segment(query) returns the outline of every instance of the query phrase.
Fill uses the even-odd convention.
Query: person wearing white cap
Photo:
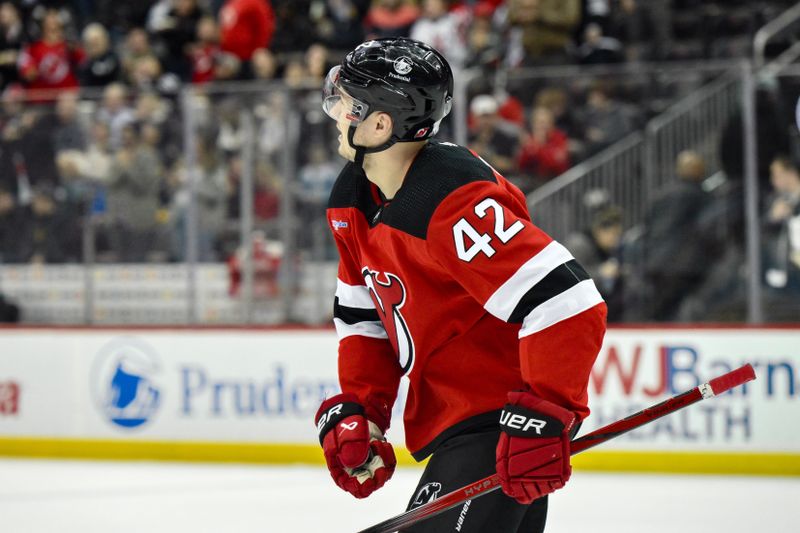
[[[487,94],[483,94],[474,97],[470,104],[470,115],[471,126],[468,138],[468,146],[499,172],[512,175],[516,170],[516,158],[519,147],[520,132],[516,126],[504,120],[499,114],[499,105],[495,97]]]

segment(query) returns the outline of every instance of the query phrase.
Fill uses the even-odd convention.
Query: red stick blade
[[[755,372],[751,364],[747,364],[722,376],[712,379],[709,383],[715,395],[718,395],[728,390],[757,378],[756,377]]]

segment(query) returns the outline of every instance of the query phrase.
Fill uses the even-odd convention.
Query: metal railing
[[[766,24],[758,30],[754,37],[753,44],[753,56],[755,67],[760,68],[766,65],[766,48],[770,40],[784,33],[800,21],[800,3],[799,3],[784,12],[779,16]]]
[[[641,132],[634,132],[604,151],[575,166],[562,175],[538,188],[528,196],[529,209],[533,220],[555,238],[561,240],[588,227],[596,201],[610,201],[622,207],[625,227],[630,227],[641,220],[645,204],[644,189],[639,181],[645,161],[644,137]],[[591,191],[595,191],[603,197],[591,198]]]
[[[641,239],[644,234],[647,211],[656,194],[678,178],[676,171],[676,158],[681,151],[691,150],[699,154],[705,163],[706,175],[726,179],[721,167],[722,136],[727,128],[736,126],[735,117],[740,116],[740,139],[745,149],[742,154],[746,176],[733,177],[739,179],[745,178],[748,196],[747,211],[748,305],[747,315],[752,322],[760,322],[763,317],[759,287],[760,268],[757,259],[759,246],[758,215],[752,203],[758,192],[752,185],[756,180],[754,163],[755,123],[751,65],[740,64],[735,68],[728,68],[712,81],[673,104],[662,113],[648,121],[643,131],[634,133],[548,183],[528,196],[529,209],[539,224],[556,238],[563,239],[571,234],[588,230],[597,198],[621,208],[631,250],[626,269],[641,283],[646,277]],[[640,312],[632,315],[631,319],[646,319],[650,289],[645,288],[633,297]],[[717,217],[715,232],[721,240],[732,239],[734,230],[724,217]]]
[[[625,227],[630,228],[642,222],[646,205],[657,188],[674,178],[675,157],[679,151],[690,147],[699,151],[704,158],[710,174],[719,169],[718,137],[723,125],[740,107],[735,63],[721,62],[714,64],[707,64],[697,71],[703,74],[718,72],[716,79],[688,93],[647,123],[643,130],[633,133],[537,189],[528,196],[528,207],[553,235],[562,238],[569,233],[585,229],[594,207],[590,198],[583,199],[589,192],[603,190],[609,201],[622,208]],[[654,65],[644,68],[646,77],[648,67],[660,74],[666,66]]]
[[[667,183],[675,179],[675,158],[681,151],[691,149],[702,156],[708,176],[720,170],[720,135],[733,116],[741,109],[741,71],[733,70],[722,75],[717,79],[672,106],[647,124],[644,137],[646,155],[645,164],[642,170],[642,186],[646,189],[645,200],[651,199],[653,193]]]

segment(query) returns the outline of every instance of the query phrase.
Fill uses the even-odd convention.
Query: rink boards
[[[336,335],[331,329],[24,329],[0,329],[0,455],[286,463],[320,463],[322,459],[312,419],[321,398],[336,392]],[[688,408],[574,458],[575,466],[583,469],[800,475],[800,328],[689,328],[655,329],[630,327],[610,330],[589,382],[592,413],[582,429],[582,434],[749,362],[754,366],[759,379],[728,393]],[[401,415],[406,390],[402,388],[389,438],[398,445],[403,442]],[[412,463],[408,453],[401,453],[400,462]]]

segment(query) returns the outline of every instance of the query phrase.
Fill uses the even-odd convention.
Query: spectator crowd
[[[319,217],[337,173],[335,133],[319,111],[318,89],[330,66],[340,61],[342,52],[369,38],[411,36],[441,49],[467,87],[468,145],[528,193],[633,132],[663,108],[663,102],[679,95],[678,89],[656,87],[648,77],[635,82],[610,75],[575,84],[568,77],[536,78],[537,69],[569,65],[591,68],[599,64],[623,66],[639,62],[735,57],[747,53],[753,31],[793,2],[777,0],[757,4],[739,0],[701,3],[685,0],[299,0],[0,0],[0,263],[75,263],[83,259],[86,222],[92,220],[98,262],[182,261],[185,257],[185,229],[190,220],[190,194],[197,199],[200,261],[225,261],[235,257],[246,143],[255,136],[253,208],[257,226],[269,238],[276,236],[283,195],[292,194],[294,211],[305,217]],[[576,236],[575,248],[599,261],[595,273],[611,293],[622,290],[615,280],[620,269],[614,251],[620,238],[621,214],[613,209],[601,213],[585,235]],[[296,135],[304,145],[287,165],[285,155],[288,108],[299,111],[302,120]],[[780,243],[797,240],[797,228],[783,223],[788,208],[780,204],[770,211],[771,230]],[[192,87],[193,159],[187,161],[182,90]],[[442,137],[454,135],[452,119],[443,125]]]

